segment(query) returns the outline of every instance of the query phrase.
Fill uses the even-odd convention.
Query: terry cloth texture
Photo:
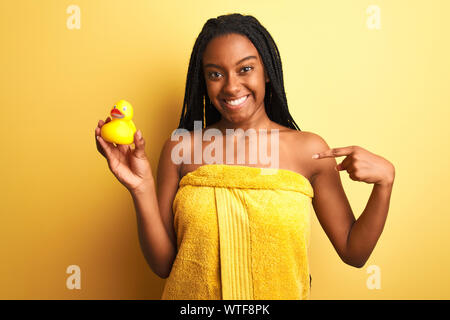
[[[289,170],[218,164],[208,164],[200,167],[184,176],[179,183],[179,188],[173,202],[174,226],[177,237],[178,252],[162,294],[162,299],[179,300],[183,299],[206,300],[248,300],[309,299],[310,291],[310,280],[308,255],[310,236],[310,216],[312,208],[313,189],[308,179],[300,174]]]

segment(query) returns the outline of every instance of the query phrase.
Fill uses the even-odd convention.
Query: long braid
[[[196,40],[191,54],[186,81],[186,88],[180,120],[178,128],[184,128],[190,131],[194,130],[194,121],[202,121],[203,127],[208,126],[220,120],[221,116],[208,97],[204,76],[202,72],[202,59],[203,53],[208,43],[214,38],[218,36],[233,33],[241,34],[247,37],[254,45],[260,54],[270,82],[266,83],[266,94],[264,99],[266,112],[269,118],[273,121],[284,126],[301,131],[289,112],[284,85],[282,66],[280,54],[275,42],[267,30],[261,25],[257,19],[249,15],[243,15],[235,13],[221,16],[210,19],[206,22]]]

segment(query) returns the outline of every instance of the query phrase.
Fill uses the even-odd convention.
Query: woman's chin
[[[230,122],[236,125],[242,124],[249,120],[249,116],[248,118],[245,114],[241,114],[237,115],[232,115],[225,118]]]

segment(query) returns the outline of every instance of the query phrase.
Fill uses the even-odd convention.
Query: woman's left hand
[[[333,148],[323,152],[317,153],[318,157],[314,159],[347,156],[336,168],[337,171],[344,170],[348,172],[351,179],[357,181],[363,181],[370,184],[375,184],[391,186],[393,183],[395,176],[395,169],[392,163],[382,157],[372,153],[359,146],[347,146],[349,147]]]

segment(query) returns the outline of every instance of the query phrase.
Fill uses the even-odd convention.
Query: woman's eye
[[[216,79],[217,79],[222,75],[218,72],[211,72],[207,75],[209,75],[209,78]],[[244,74],[245,73],[253,69],[253,67],[251,66],[246,66],[241,69],[241,71],[244,70]]]
[[[217,72],[210,72],[209,75],[209,77],[215,79],[213,78],[217,78],[217,75],[221,74]]]

